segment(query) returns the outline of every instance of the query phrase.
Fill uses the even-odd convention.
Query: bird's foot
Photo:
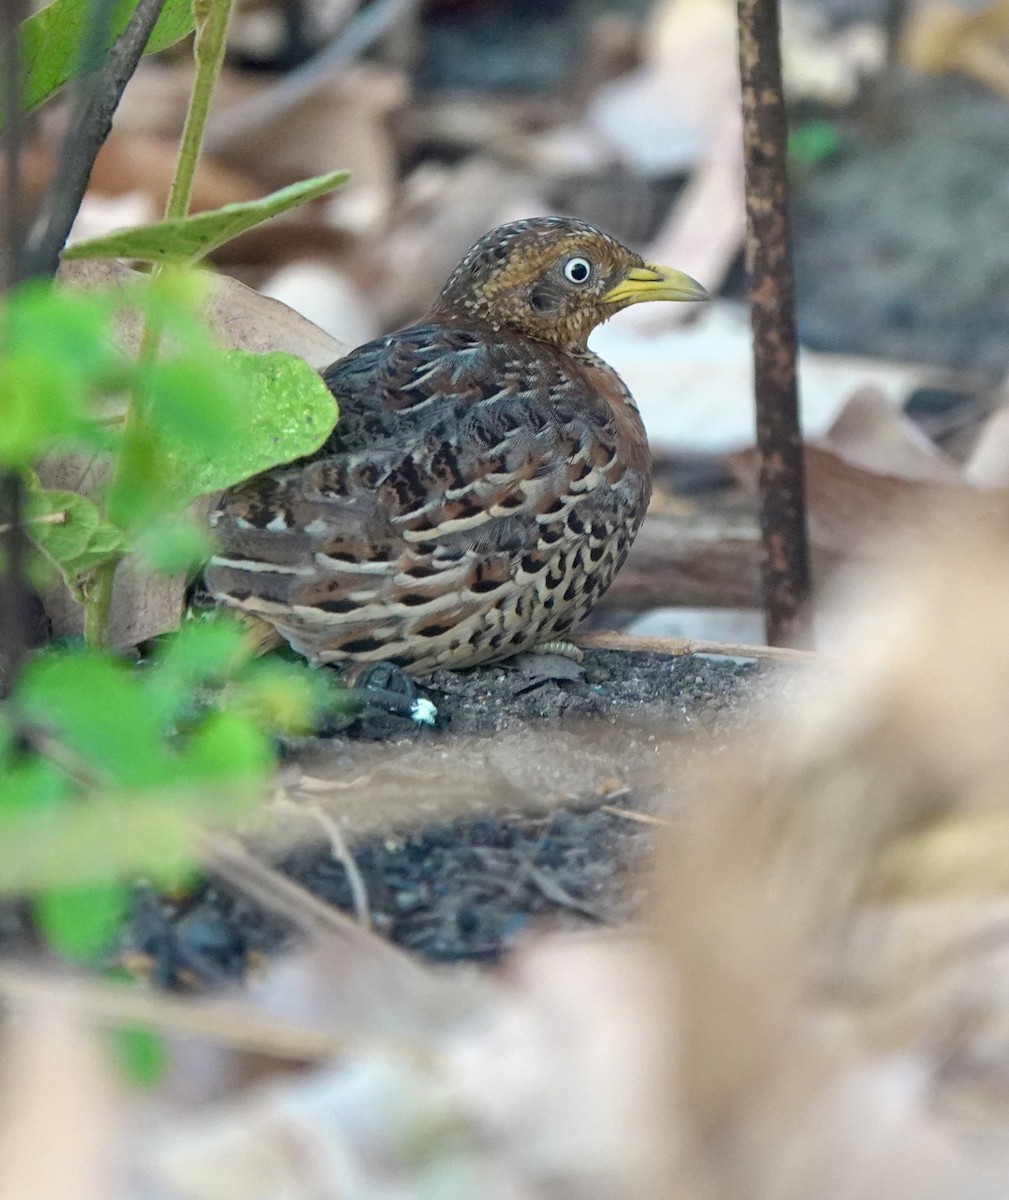
[[[356,715],[357,722],[379,734],[386,736],[395,731],[386,727],[406,718],[413,727],[436,725],[437,709],[433,702],[421,694],[414,680],[400,667],[391,662],[352,663],[342,671],[342,678],[350,698],[360,706]]]

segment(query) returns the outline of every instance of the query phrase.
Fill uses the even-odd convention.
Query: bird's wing
[[[487,603],[488,593],[517,585],[518,577],[543,571],[563,544],[584,542],[587,553],[610,536],[602,514],[613,515],[613,494],[628,471],[620,453],[621,432],[606,401],[572,370],[570,360],[545,348],[531,357],[502,340],[475,337],[422,330],[379,342],[339,362],[325,377],[341,406],[341,420],[328,448],[296,466],[269,471],[226,493],[214,517],[219,549],[205,576],[212,594],[270,620],[304,651],[309,628],[344,623],[348,629],[374,629],[377,617],[438,616],[438,626]],[[304,628],[299,640],[290,633],[296,623]],[[628,505],[641,501],[629,488]]]

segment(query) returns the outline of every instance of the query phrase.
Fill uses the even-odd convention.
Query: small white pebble
[[[416,699],[411,706],[410,715],[413,721],[419,724],[432,726],[436,723],[437,709],[434,703],[426,698],[422,697]]]

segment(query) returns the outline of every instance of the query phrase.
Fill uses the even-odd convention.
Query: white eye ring
[[[582,257],[573,257],[564,264],[563,271],[564,276],[569,282],[579,285],[586,283],[590,279],[592,272],[592,265],[588,260]]]

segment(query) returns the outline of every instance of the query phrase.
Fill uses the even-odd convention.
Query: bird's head
[[[630,304],[654,300],[707,300],[705,288],[682,272],[650,264],[613,238],[584,223],[570,218],[548,217],[515,222],[498,227],[474,245],[451,275],[431,312],[436,319],[476,321],[500,330],[509,329],[569,351],[584,349],[591,330]]]

